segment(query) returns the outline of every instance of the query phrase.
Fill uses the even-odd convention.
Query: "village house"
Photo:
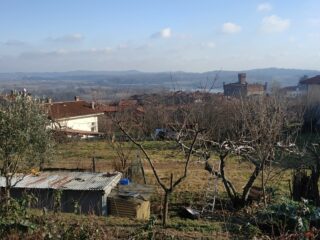
[[[239,73],[238,76],[238,82],[226,84],[225,83],[223,84],[224,94],[226,96],[239,97],[237,98],[257,95],[262,95],[266,93],[267,87],[267,83],[263,84],[253,83],[255,84],[249,84],[246,80],[246,73]]]
[[[73,135],[77,134],[85,137],[99,135],[98,116],[104,115],[105,109],[96,106],[95,102],[88,102],[81,100],[77,95],[73,101],[57,102],[52,102],[49,98],[46,104],[48,108],[48,118],[52,121],[51,126],[52,129],[66,132],[69,135]]]
[[[113,188],[117,185],[120,180],[122,175],[118,172],[110,173],[75,172],[67,171],[60,171],[46,172],[47,171],[34,174],[23,175],[19,176],[19,175],[13,177],[12,181],[11,197],[18,199],[22,197],[26,194],[31,194],[37,198],[37,201],[30,207],[39,208],[45,208],[49,210],[54,210],[59,207],[59,211],[66,212],[71,212],[92,213],[98,215],[107,215],[107,198]],[[0,176],[0,187],[3,192],[6,182],[5,177]],[[57,197],[59,193],[61,195]]]
[[[288,87],[284,87],[279,90],[279,93],[283,96],[287,98],[295,98],[301,95],[302,94],[301,90],[299,86],[286,86]]]
[[[304,96],[307,106],[305,113],[304,112],[305,127],[309,128],[313,130],[315,129],[319,130],[320,128],[320,75],[318,75],[313,77],[304,79],[299,82],[299,88],[301,92],[301,95]]]
[[[301,81],[300,81],[299,85],[302,92],[307,96],[307,100],[309,105],[315,104],[319,104],[320,102],[320,75],[317,75],[317,76],[305,79]]]

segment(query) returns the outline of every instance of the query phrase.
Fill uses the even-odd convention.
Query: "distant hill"
[[[185,90],[208,89],[215,88],[215,91],[221,91],[224,82],[228,83],[237,81],[237,75],[239,71],[212,71],[200,73],[184,72],[143,72],[132,70],[127,71],[80,71],[58,72],[32,72],[26,73],[22,72],[12,73],[0,73],[0,92],[7,92],[12,89],[20,89],[25,88],[32,93],[38,96],[47,96],[51,97],[55,100],[70,100],[73,96],[78,95],[86,99],[91,99],[93,98],[106,100],[123,98],[135,94],[147,92],[158,92],[164,90]],[[320,71],[295,69],[266,68],[268,69],[257,69],[242,71],[247,73],[247,81],[250,83],[263,83],[267,82],[268,86],[272,86],[273,82],[277,82],[281,87],[296,85],[301,77],[305,75],[311,77],[320,74]]]
[[[21,72],[17,73],[0,73],[0,83],[7,80],[28,82],[29,81],[54,81],[57,83],[60,81],[67,82],[65,81],[75,82],[82,81],[86,83],[90,83],[96,85],[100,85],[119,86],[123,85],[130,86],[147,86],[152,87],[159,86],[171,89],[192,89],[211,86],[212,82],[215,78],[217,79],[215,87],[222,88],[223,82],[228,83],[236,81],[238,71],[212,71],[200,73],[184,72],[168,72],[150,73],[131,70],[129,71],[79,71],[61,72],[25,73]],[[264,69],[257,69],[242,71],[247,73],[247,82],[258,82],[262,83],[266,82],[271,83],[275,81],[279,83],[283,86],[295,85],[303,75],[312,76],[320,74],[320,71],[310,70],[272,68],[268,68]]]

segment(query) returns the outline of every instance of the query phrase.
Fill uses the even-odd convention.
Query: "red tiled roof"
[[[317,75],[317,76],[310,78],[300,81],[301,84],[320,84],[320,75]]]
[[[109,105],[101,104],[100,106],[100,103],[97,107],[98,109],[104,112],[108,113],[112,112],[116,112],[118,111],[118,107],[117,106]]]
[[[71,101],[69,102],[61,102],[49,103],[45,105],[49,107],[48,112],[49,118],[54,119],[59,119],[64,118],[81,116],[101,113],[105,112],[98,107],[95,107],[93,110],[91,103],[84,101]]]
[[[120,100],[119,104],[118,104],[120,108],[127,107],[136,106],[138,103],[138,101],[134,99],[126,99],[124,100]]]

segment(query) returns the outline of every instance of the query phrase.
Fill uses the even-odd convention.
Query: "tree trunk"
[[[248,181],[243,190],[242,199],[243,202],[246,202],[248,198],[249,193],[252,186],[259,174],[261,169],[261,165],[256,165],[254,172],[252,173]]]
[[[8,207],[9,207],[11,194],[10,191],[11,187],[10,178],[8,175],[5,176],[6,180],[5,190],[4,194],[5,192],[5,203],[7,206]]]
[[[312,195],[312,199],[313,199],[316,206],[320,206],[319,192],[318,183],[320,175],[320,172],[319,174],[318,169],[313,169],[312,171],[310,180],[311,180],[310,188],[311,193],[310,194]]]
[[[139,160],[140,164],[140,166],[143,178],[144,184],[147,184],[145,173],[143,164],[142,163],[140,158],[140,162]]]
[[[163,214],[162,219],[163,227],[165,227],[167,223],[168,216],[168,212],[169,200],[170,193],[169,191],[165,191],[163,206]]]
[[[228,195],[230,199],[235,207],[238,205],[239,198],[237,193],[234,188],[231,182],[227,180],[225,174],[224,170],[225,164],[225,159],[227,155],[227,154],[223,155],[220,155],[220,173],[222,180],[222,181],[224,185]]]
[[[6,160],[5,159],[3,168],[2,172],[5,178],[5,186],[4,191],[5,197],[4,195],[5,199],[5,202],[8,206],[9,202],[11,196],[10,192],[11,186],[11,177],[9,175],[10,171],[8,162],[10,161]]]
[[[222,181],[227,192],[229,198],[235,208],[242,205],[241,200],[236,192],[234,187],[230,181],[228,180],[224,174],[224,165],[225,167],[224,160],[224,156],[220,157],[220,170],[219,168],[220,173],[214,172],[213,171],[213,166],[211,166],[206,160],[205,168],[209,173],[217,176],[222,179]]]
[[[265,208],[267,205],[267,201],[265,187],[264,171],[264,167],[265,165],[266,164],[262,163],[261,172],[261,184],[263,195],[263,201]]]

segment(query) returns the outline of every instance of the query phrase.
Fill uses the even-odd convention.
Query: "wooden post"
[[[144,184],[147,184],[145,175],[144,168],[140,159],[140,165],[141,171],[143,176]]]
[[[96,161],[94,156],[92,159],[92,172],[96,172]]]

